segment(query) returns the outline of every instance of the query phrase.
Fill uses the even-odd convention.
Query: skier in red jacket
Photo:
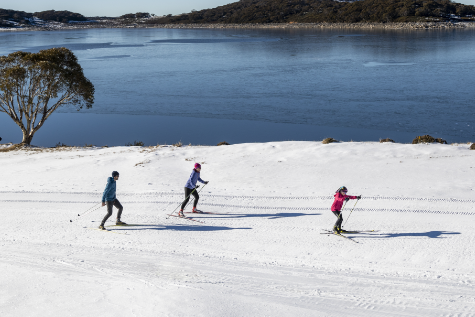
[[[351,196],[347,195],[348,190],[344,185],[337,190],[335,196],[334,194],[335,199],[331,207],[331,210],[338,219],[337,220],[332,230],[336,233],[343,233],[346,231],[340,228],[343,221],[341,210],[344,201],[348,201],[350,199],[361,199],[361,196]]]

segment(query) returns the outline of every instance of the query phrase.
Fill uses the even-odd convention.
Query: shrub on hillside
[[[388,142],[395,143],[395,141],[389,138],[385,138],[387,139],[382,139],[381,138],[380,143],[382,143]]]
[[[475,150],[475,143],[474,143],[470,146],[470,150]]]
[[[435,143],[447,144],[447,141],[440,138],[433,138],[433,137],[429,135],[425,135],[423,136],[419,136],[415,138],[412,142],[412,144],[425,143]]]
[[[125,19],[135,19],[135,14],[131,13],[127,14],[125,14],[121,16],[120,17],[120,18]]]
[[[69,147],[69,146],[61,142],[58,142],[54,147],[54,148]]]
[[[218,142],[217,146],[226,145],[230,145],[230,144],[224,141],[219,143]]]
[[[135,15],[135,17],[140,19],[141,18],[150,18],[151,16],[151,14],[147,12],[137,12]]]
[[[140,141],[135,141],[132,143],[127,143],[126,146],[144,146],[144,142]]]
[[[340,142],[338,140],[331,138],[325,138],[322,142],[323,144],[327,144],[336,142]]]

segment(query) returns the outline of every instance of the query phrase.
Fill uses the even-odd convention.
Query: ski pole
[[[343,217],[342,213],[345,207],[349,200],[350,199],[345,199],[345,202],[343,206],[340,211],[340,216]]]
[[[346,224],[348,220],[351,215],[351,214],[354,209],[356,205],[359,200],[358,198],[355,204],[350,212],[349,217],[348,215],[346,222],[345,220],[345,224]]]
[[[193,197],[187,204],[184,209],[190,204],[194,201],[195,197]],[[204,188],[207,184],[204,184],[201,189],[197,192],[199,194]]]
[[[87,214],[100,208],[101,207],[95,208],[95,207],[99,204],[102,204],[100,203],[99,203],[97,204],[96,204],[87,210],[82,214],[78,214],[78,217],[83,216]],[[73,222],[71,218],[70,221],[71,222]]]
[[[170,215],[173,215],[176,211],[183,203],[185,201],[189,198],[196,189],[195,187],[192,192],[184,199],[186,200],[182,200],[184,201],[180,203]],[[169,215],[168,217],[165,218],[168,219],[169,219]]]

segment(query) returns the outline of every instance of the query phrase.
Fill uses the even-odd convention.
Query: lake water
[[[215,144],[221,141],[232,143],[290,140],[321,140],[327,136],[343,140],[374,141],[388,137],[400,142],[410,142],[418,135],[428,134],[455,142],[475,141],[475,30],[406,31],[386,30],[371,31],[339,30],[283,30],[241,29],[235,30],[177,29],[90,29],[73,31],[0,33],[0,56],[19,50],[33,51],[58,46],[69,47],[77,55],[86,75],[96,87],[96,99],[93,109],[78,111],[63,107],[49,119],[33,140],[33,144],[50,146],[60,142],[71,144],[121,145],[138,140],[149,144],[182,142],[186,144]],[[5,114],[0,113],[0,136],[4,142],[21,142],[21,132]]]

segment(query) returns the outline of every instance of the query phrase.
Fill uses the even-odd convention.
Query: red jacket
[[[357,199],[357,196],[342,195],[340,192],[338,192],[334,195],[335,199],[331,207],[331,211],[340,211],[343,205],[343,203],[346,198],[353,199]]]

